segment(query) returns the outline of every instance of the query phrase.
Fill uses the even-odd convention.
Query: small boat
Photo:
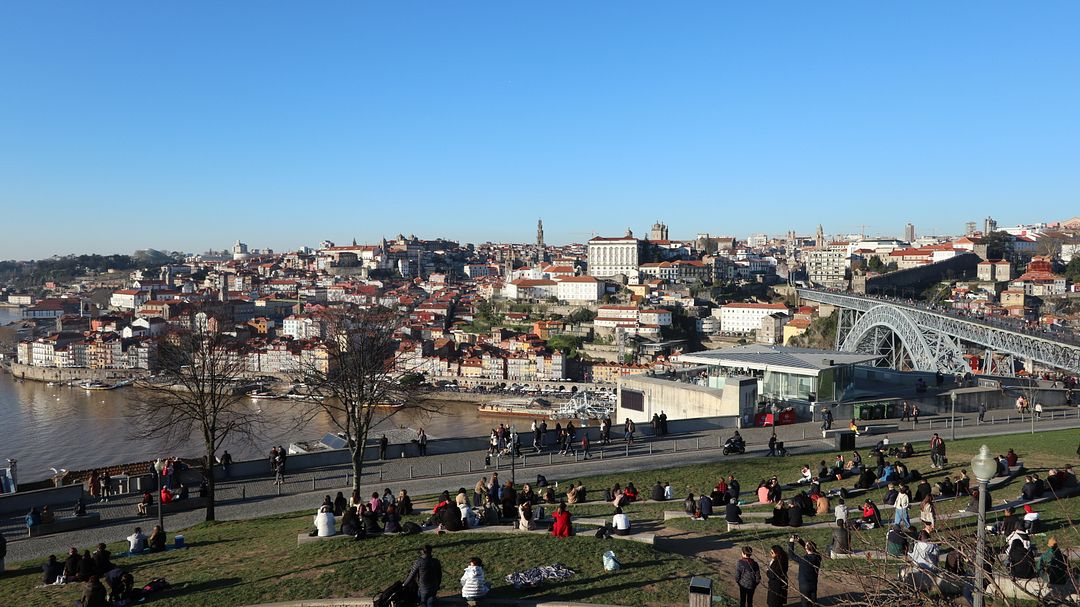
[[[79,384],[79,387],[88,390],[111,390],[117,387],[116,385],[109,384],[96,380],[91,381],[85,381]]]
[[[258,389],[248,392],[247,396],[254,400],[268,400],[277,399],[281,397],[280,395],[271,391]]]
[[[547,418],[556,411],[555,407],[543,399],[506,399],[480,404],[477,409],[480,414],[503,416],[518,416]]]

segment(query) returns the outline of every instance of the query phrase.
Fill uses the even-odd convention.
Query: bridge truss
[[[847,294],[798,288],[800,298],[838,307],[839,313],[837,328],[837,350],[882,354],[885,363],[893,368],[954,373],[967,371],[962,343],[980,346],[986,350],[985,364],[996,364],[999,370],[1012,369],[1012,359],[1034,361],[1075,374],[1080,373],[1080,346],[1031,335],[971,319],[957,317],[908,305]],[[993,362],[1003,356],[1002,362]]]

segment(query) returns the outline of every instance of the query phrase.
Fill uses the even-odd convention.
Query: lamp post
[[[951,405],[950,423],[951,429],[951,440],[956,440],[955,425],[955,411],[956,403],[958,396],[954,390],[950,395]]]
[[[515,426],[513,423],[510,428],[510,445],[509,452],[511,459],[511,484],[516,486],[516,462],[517,440],[517,435]]]
[[[156,500],[158,505],[157,509],[158,515],[158,525],[164,532],[162,503],[161,496],[161,490],[162,486],[161,479],[162,472],[165,467],[165,463],[159,457],[153,465],[153,467],[156,473],[157,485],[157,493]]]
[[[973,607],[983,607],[984,591],[983,583],[984,577],[985,553],[985,527],[987,482],[993,478],[997,471],[997,464],[992,457],[987,446],[982,444],[977,455],[972,458],[971,467],[978,483],[979,494],[977,536],[975,563],[975,582]]]

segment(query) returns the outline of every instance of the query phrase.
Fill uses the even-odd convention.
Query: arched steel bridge
[[[836,349],[843,351],[862,352],[883,355],[888,367],[959,374],[968,371],[961,342],[980,346],[987,351],[985,372],[991,371],[989,364],[996,356],[1011,359],[1036,362],[1080,375],[1080,341],[1073,336],[1028,333],[1018,329],[977,319],[951,315],[945,312],[921,307],[917,304],[898,302],[845,293],[799,288],[797,292],[800,298],[834,306],[839,310]]]

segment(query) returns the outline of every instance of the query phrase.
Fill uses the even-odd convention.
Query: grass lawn
[[[444,566],[444,594],[459,593],[458,579],[470,556],[482,557],[489,580],[494,583],[493,597],[578,601],[628,605],[667,605],[684,603],[689,576],[704,574],[730,577],[730,562],[717,571],[704,561],[667,553],[637,542],[597,540],[590,535],[563,540],[528,534],[459,534],[383,537],[359,542],[340,540],[296,546],[296,535],[311,529],[312,513],[200,525],[183,532],[190,549],[116,560],[117,564],[132,571],[140,584],[153,577],[165,577],[175,588],[154,603],[165,606],[212,605],[225,606],[304,598],[371,596],[405,575],[423,543],[431,543]],[[603,487],[633,481],[644,496],[656,480],[671,482],[678,498],[675,502],[633,504],[626,510],[635,523],[662,524],[664,510],[679,510],[686,493],[710,490],[720,476],[735,473],[748,497],[760,479],[777,474],[783,482],[795,479],[802,464],[834,459],[835,451],[784,458],[727,459],[718,455],[716,463],[580,478],[560,478],[560,491],[579,479],[588,487],[591,500],[599,498]],[[1012,446],[1033,472],[1075,462],[1080,430],[1059,431],[947,441],[950,474],[966,466],[981,443],[989,445],[993,453],[1003,453]],[[70,605],[81,593],[81,587],[33,589],[40,581],[40,562],[11,565],[0,579],[0,603],[31,606]],[[786,543],[790,528],[726,531],[721,516],[701,523],[681,518],[666,522],[666,527],[720,537],[730,546],[751,544],[760,557],[768,545]],[[1045,526],[1067,548],[1080,545],[1080,537],[1070,522],[1080,514],[1080,500],[1074,499],[1038,505]],[[516,591],[502,579],[509,573],[559,561],[578,573],[573,579],[552,586]],[[576,518],[611,515],[611,506],[594,501],[570,507]],[[853,534],[854,548],[883,548],[883,529]],[[924,444],[920,453],[906,462],[935,482],[942,472],[931,471]],[[616,573],[603,572],[601,554],[614,549],[624,568]],[[799,534],[825,547],[832,530],[804,530]],[[994,494],[994,502],[1017,497],[1020,483],[1016,481]],[[939,503],[939,514],[954,512],[967,504],[956,501]],[[974,529],[974,517],[945,524],[950,527]],[[109,545],[114,554],[126,550],[126,542]],[[826,559],[826,568],[854,566]],[[881,489],[868,494],[880,503]],[[853,508],[861,504],[861,496],[847,505]],[[917,524],[917,509],[912,508],[912,522]],[[1041,549],[1046,539],[1035,538]]]
[[[311,529],[311,514],[274,516],[246,521],[205,524],[183,531],[189,549],[115,560],[116,564],[132,571],[140,584],[153,577],[164,577],[175,587],[153,603],[162,607],[208,605],[225,606],[318,597],[371,596],[405,576],[423,543],[431,543],[444,568],[444,595],[460,593],[459,578],[470,556],[479,556],[494,587],[491,597],[573,600],[626,605],[666,605],[684,601],[690,575],[707,573],[707,567],[689,558],[659,552],[650,546],[633,542],[601,540],[586,536],[564,539],[528,534],[455,534],[381,537],[364,541],[338,540],[296,546],[296,535]],[[81,584],[34,589],[40,582],[40,563],[23,563],[0,577],[0,597],[20,597],[17,604],[27,606],[69,605],[81,595]],[[503,579],[506,574],[540,565],[562,563],[577,573],[570,580],[533,589],[516,590]],[[614,550],[624,567],[616,573],[604,572],[601,556],[605,550]],[[114,554],[126,550],[126,543],[110,544]]]

